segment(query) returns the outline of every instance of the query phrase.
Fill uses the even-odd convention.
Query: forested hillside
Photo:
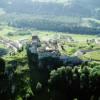
[[[0,3],[0,7],[4,9],[4,11],[11,13],[13,12],[22,13],[40,14],[56,15],[63,15],[78,16],[87,17],[94,16],[99,18],[98,16],[100,15],[100,11],[99,6],[100,2],[99,0],[93,1],[95,0],[80,0],[82,1],[78,0],[66,0],[68,1],[62,0],[52,0],[52,1],[50,0],[46,1],[42,0],[36,1],[38,0],[1,0]],[[84,6],[86,5],[88,4],[88,6]]]

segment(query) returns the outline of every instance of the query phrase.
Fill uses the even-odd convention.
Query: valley
[[[99,0],[41,0],[0,0],[0,100],[59,100],[100,100],[100,4]]]
[[[41,85],[47,84],[47,81],[49,77],[49,72],[51,76],[52,75],[52,71],[57,68],[57,72],[59,70],[63,71],[64,70],[68,70],[61,67],[62,69],[59,69],[58,65],[59,66],[78,66],[79,70],[77,71],[84,70],[80,67],[86,65],[88,61],[88,66],[91,66],[91,67],[88,68],[96,68],[92,66],[100,66],[98,65],[100,65],[100,39],[96,34],[94,35],[88,34],[78,34],[66,32],[60,32],[41,30],[37,30],[30,28],[25,29],[8,26],[3,26],[1,25],[0,33],[2,33],[0,36],[0,57],[5,60],[6,63],[5,72],[8,76],[9,80],[12,84],[10,87],[12,92],[11,93],[12,98],[16,98],[16,100],[23,100],[23,98],[30,98],[30,97],[36,100],[40,100],[39,95],[44,100],[49,100],[49,94],[47,91],[48,87],[44,86],[43,91],[38,93],[41,89]],[[37,64],[38,59],[34,57],[38,54],[35,55],[34,52],[31,54],[28,53],[28,49],[27,45],[30,45],[34,40],[35,42],[34,37],[32,41],[32,36],[39,37],[42,47],[40,47],[38,52],[40,52],[38,65]],[[10,49],[12,48],[7,45],[10,44],[17,48],[19,49]],[[36,89],[37,86],[40,85],[40,90]],[[36,61],[35,63],[31,62],[35,60]],[[19,47],[21,44],[21,48]],[[32,51],[34,50],[32,47]],[[55,52],[59,51],[59,53]],[[51,93],[53,92],[51,89]],[[51,57],[53,56],[54,58]]]

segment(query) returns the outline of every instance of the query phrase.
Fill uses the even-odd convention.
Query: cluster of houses
[[[13,41],[7,38],[0,37],[0,44],[3,44],[4,45],[12,51],[10,52],[16,53],[20,50],[22,49],[23,45],[24,44],[25,44],[27,40]]]
[[[46,39],[41,41],[39,40],[39,37],[35,35],[35,36],[34,35],[32,36],[32,43],[31,43],[32,45],[36,45],[37,44],[38,45],[38,48],[37,48],[38,50],[37,51],[41,51],[42,52],[43,51],[44,52],[44,51],[56,51],[58,50],[61,51],[64,48],[62,47],[64,43],[68,42],[67,43],[70,43],[70,42],[72,43],[72,42],[75,42],[75,40],[71,36],[59,35],[56,36],[57,38],[54,38],[54,37],[50,38],[50,39]],[[38,43],[38,44],[37,43]]]
[[[96,38],[98,39],[90,39],[89,41],[89,38],[86,42],[89,44],[94,43],[100,45],[100,38]]]
[[[70,42],[68,43],[72,42],[71,43],[76,41],[70,36],[62,35],[60,35],[59,38],[60,42],[62,40],[65,42]]]

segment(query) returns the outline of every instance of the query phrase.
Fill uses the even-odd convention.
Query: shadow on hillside
[[[7,54],[8,52],[8,50],[3,48],[0,48],[0,57],[1,57]]]

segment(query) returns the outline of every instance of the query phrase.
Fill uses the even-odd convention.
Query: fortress
[[[34,61],[34,64],[38,63],[37,66],[37,67],[42,68],[43,66],[46,67],[52,66],[53,67],[58,65],[54,65],[58,62],[55,62],[55,64],[53,64],[54,59],[60,61],[60,59],[59,59],[61,54],[60,53],[58,49],[57,42],[58,41],[47,41],[49,42],[45,41],[40,41],[39,37],[37,36],[32,36],[32,41],[30,45],[28,47],[28,53],[29,55],[27,56],[32,56],[28,58],[30,58],[29,62],[32,61],[31,63],[32,65]],[[47,59],[48,58],[50,59]],[[44,60],[46,61],[43,61]]]
[[[48,67],[48,69],[51,65],[53,69],[54,68],[59,67],[64,65],[66,65],[64,66],[68,65],[69,62],[71,66],[71,62],[72,63],[73,63],[72,65],[76,65],[74,64],[78,65],[82,63],[82,62],[81,60],[77,58],[77,59],[74,57],[70,57],[65,55],[61,55],[59,47],[60,46],[58,41],[56,40],[51,39],[47,41],[41,41],[38,36],[34,35],[36,36],[32,36],[32,41],[30,45],[28,47],[28,53],[30,56],[30,61],[28,62],[32,61],[34,62],[35,60],[38,64],[37,66],[41,68],[44,66],[44,67]],[[35,59],[35,57],[36,55],[37,56],[36,58],[38,59]],[[74,58],[74,62],[73,60]],[[32,62],[31,63],[32,65]]]
[[[37,90],[36,88],[38,85],[38,83],[41,83],[43,87],[47,86],[49,75],[49,74],[51,71],[51,70],[59,68],[62,66],[72,66],[72,67],[76,65],[80,65],[82,62],[83,61],[76,57],[71,57],[64,55],[61,54],[59,50],[59,44],[57,40],[41,41],[38,36],[32,36],[32,39],[31,43],[27,46],[27,50],[28,62],[30,71],[30,75],[32,87],[32,92],[33,90],[34,94],[37,94]],[[45,90],[44,93],[46,92]]]

